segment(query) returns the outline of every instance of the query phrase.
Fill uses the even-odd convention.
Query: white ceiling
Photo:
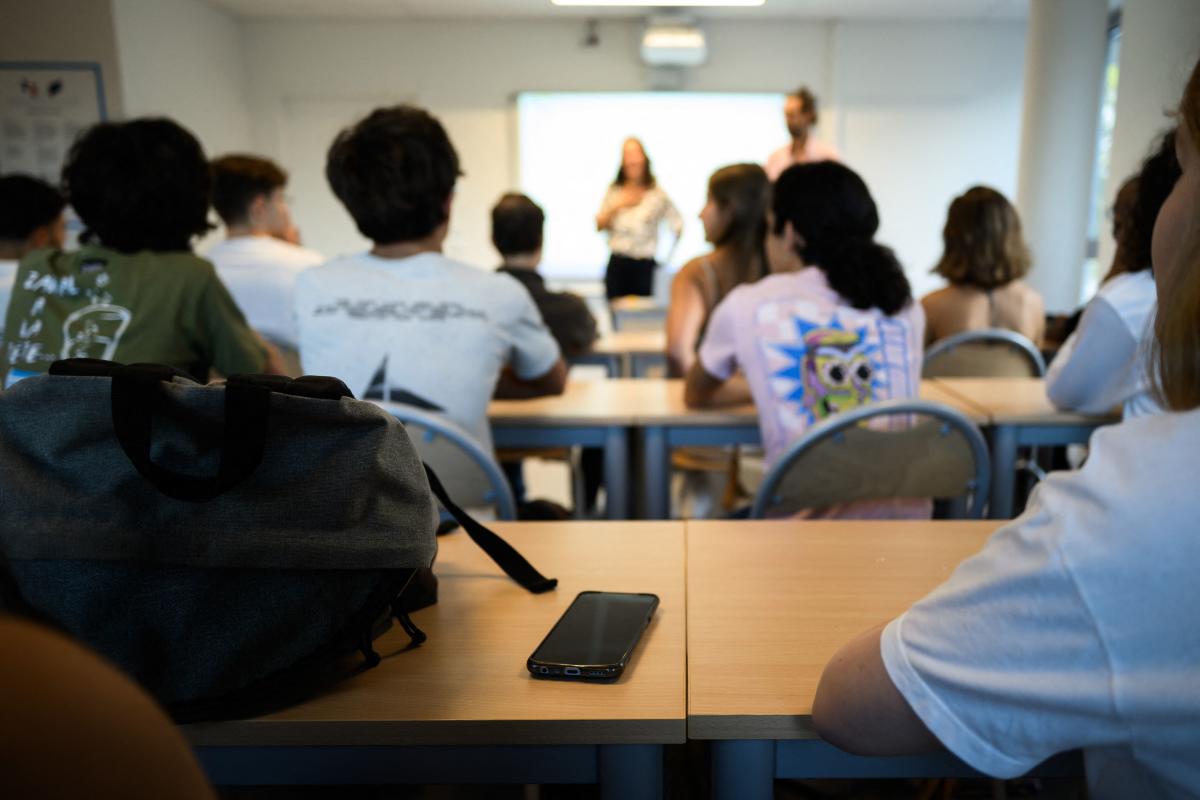
[[[563,8],[552,5],[551,0],[207,0],[211,4],[245,18],[401,19],[519,19],[640,18],[654,12],[653,8]],[[1024,19],[1028,13],[1028,0],[766,0],[765,5],[757,8],[681,9],[698,17],[742,20],[779,19],[815,20],[838,19],[945,19]]]

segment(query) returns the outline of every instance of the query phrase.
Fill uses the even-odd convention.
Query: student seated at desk
[[[1102,415],[1121,405],[1126,419],[1161,412],[1150,391],[1147,360],[1153,334],[1150,326],[1156,303],[1151,251],[1152,232],[1158,213],[1181,173],[1175,154],[1175,131],[1165,134],[1138,174],[1123,185],[1114,208],[1114,237],[1117,247],[1112,269],[1083,313],[1078,327],[1068,338],[1051,363],[1045,380],[1048,397],[1057,408]]]
[[[41,180],[26,175],[15,174],[0,177],[0,332],[14,283],[19,260],[30,252],[45,247],[61,248],[65,245],[66,231],[64,215],[65,201],[57,190]]]
[[[700,213],[706,240],[714,245],[713,252],[691,260],[680,269],[673,279],[667,317],[667,341],[668,373],[670,377],[684,377],[690,369],[713,309],[737,286],[758,280],[766,271],[763,249],[770,185],[762,168],[755,164],[736,164],[719,169],[709,178],[707,203]]]
[[[1021,279],[1029,271],[1031,259],[1016,210],[1002,194],[988,187],[976,185],[951,203],[943,233],[944,252],[933,272],[947,279],[951,285],[926,295],[921,301],[926,317],[925,343],[930,344],[958,333],[989,328],[1002,328],[1014,331],[1040,346],[1045,326],[1044,303],[1040,295]]]
[[[767,463],[771,464],[810,426],[836,413],[879,400],[915,397],[919,390],[924,320],[902,269],[891,250],[873,241],[879,223],[875,204],[862,178],[842,164],[826,161],[787,168],[775,185],[764,244],[771,274],[757,282],[736,287],[714,310],[696,361],[686,378],[686,403],[693,407],[745,402],[751,394],[758,410]],[[826,516],[929,516],[929,500],[905,499],[826,509]],[[739,367],[749,386],[734,377]]]
[[[1161,210],[1152,237],[1157,292],[1156,394],[1170,413],[1139,418],[1100,430],[1092,437],[1090,458],[1080,471],[1054,473],[1035,490],[1025,514],[993,535],[981,552],[959,566],[949,580],[892,622],[869,630],[841,649],[826,666],[814,701],[813,720],[819,734],[832,744],[862,755],[900,755],[946,747],[977,770],[1002,778],[1020,775],[1055,753],[1082,747],[1092,798],[1195,798],[1200,790],[1200,605],[1194,599],[1200,540],[1196,533],[1200,496],[1195,490],[1196,453],[1200,452],[1200,65],[1196,63],[1183,98],[1176,147],[1183,173]]]
[[[214,179],[213,206],[226,226],[227,238],[209,249],[206,254],[254,329],[276,344],[293,351],[298,347],[293,308],[295,279],[302,271],[323,262],[324,256],[286,240],[297,234],[284,193],[288,175],[271,160],[247,155],[226,155],[211,162]]]
[[[377,396],[387,400],[404,391],[438,406],[490,451],[492,439],[486,413],[492,395],[520,398],[562,393],[567,368],[529,293],[514,278],[465,265],[442,254],[459,167],[458,155],[438,120],[415,106],[397,106],[378,109],[337,136],[329,151],[325,172],[335,195],[345,205],[361,233],[375,243],[369,252],[341,258],[304,272],[297,280],[296,303],[302,365],[307,372],[340,377],[357,397]]]
[[[209,231],[207,217],[211,187],[209,166],[200,145],[191,133],[168,119],[145,119],[94,125],[73,144],[62,173],[67,199],[85,225],[81,250],[70,252],[49,248],[31,252],[21,261],[8,311],[0,357],[0,373],[6,388],[22,378],[46,372],[53,361],[64,358],[89,357],[128,363],[147,362],[171,365],[204,382],[213,368],[226,375],[245,372],[283,371],[266,344],[252,331],[210,263],[191,253],[191,238]]]
[[[502,196],[491,212],[491,240],[503,260],[497,272],[511,276],[526,288],[564,356],[572,357],[589,351],[597,337],[597,323],[583,298],[569,292],[553,292],[547,289],[538,269],[542,258],[544,211],[525,194],[508,193]]]

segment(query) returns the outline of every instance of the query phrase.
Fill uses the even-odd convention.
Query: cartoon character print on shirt
[[[859,407],[875,399],[882,384],[885,367],[879,360],[879,347],[872,343],[869,327],[847,328],[836,315],[827,324],[819,325],[800,318],[793,318],[797,341],[786,343],[769,343],[770,347],[788,359],[786,365],[774,372],[772,377],[784,379],[791,385],[782,399],[810,425],[837,413]]]

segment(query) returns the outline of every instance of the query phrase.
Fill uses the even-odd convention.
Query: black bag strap
[[[497,534],[481,524],[450,500],[435,472],[427,465],[423,465],[432,491],[441,504],[462,526],[475,543],[482,549],[501,567],[503,571],[524,588],[534,594],[550,591],[557,586],[557,578],[546,578],[513,547]]]
[[[225,421],[221,439],[220,464],[216,476],[194,476],[172,471],[154,463],[150,458],[152,421],[164,398],[163,381],[169,381],[177,374],[173,369],[161,365],[136,364],[127,366],[114,365],[111,371],[111,409],[115,434],[123,450],[139,473],[164,494],[177,500],[192,502],[205,502],[223,494],[249,477],[261,463],[265,446],[270,404],[270,389],[239,376],[230,377],[225,385],[224,400]]]

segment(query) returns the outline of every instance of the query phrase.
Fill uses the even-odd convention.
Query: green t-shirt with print
[[[0,358],[0,374],[6,387],[25,377],[46,372],[54,360],[86,356],[125,363],[159,363],[175,367],[204,382],[211,367],[226,375],[263,370],[266,352],[210,263],[188,252],[141,252],[130,254],[88,245],[78,251],[38,250],[27,255],[19,264],[5,321]]]

